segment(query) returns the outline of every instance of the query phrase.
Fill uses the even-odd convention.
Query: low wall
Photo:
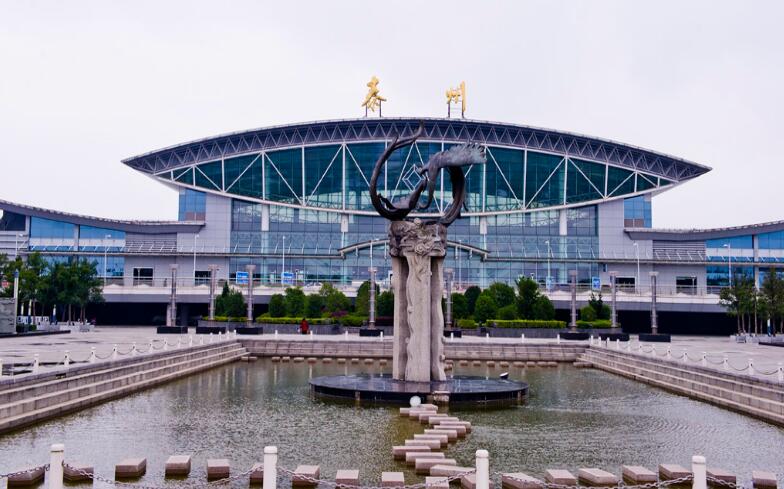
[[[365,341],[352,340],[342,341],[319,340],[317,337],[309,341],[276,340],[272,339],[240,336],[236,339],[253,355],[264,357],[281,356],[365,358],[392,358],[393,343],[389,340]],[[583,344],[489,344],[482,342],[470,342],[445,343],[445,357],[451,360],[483,360],[575,362],[588,346]]]
[[[719,371],[711,368],[625,352],[624,351],[591,346],[580,360],[590,363],[593,367],[656,386],[672,392],[678,393],[784,426],[784,384],[773,381],[730,372]]]

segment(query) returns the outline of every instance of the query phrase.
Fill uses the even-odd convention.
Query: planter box
[[[671,336],[668,334],[652,334],[640,333],[639,336],[639,341],[644,342],[671,342]]]
[[[226,326],[196,326],[196,334],[216,334],[220,333],[224,334],[228,331]]]
[[[599,336],[602,341],[610,340],[611,341],[615,341],[617,340],[627,342],[625,341],[629,341],[629,334],[621,333],[615,333],[610,332],[606,333],[600,333]]]
[[[362,337],[380,337],[382,332],[383,332],[383,329],[378,329],[360,328],[359,331],[359,336]]]
[[[447,337],[462,338],[462,330],[458,329],[444,329],[443,333],[444,337]]]
[[[188,327],[182,326],[160,326],[162,327],[157,327],[156,332],[159,334],[188,334]]]
[[[564,333],[561,333],[560,337],[564,340],[588,340],[590,336],[590,333],[584,332],[568,332]]]
[[[257,326],[249,327],[245,326],[243,327],[239,327],[235,328],[235,332],[239,335],[259,335],[263,334],[263,328]]]

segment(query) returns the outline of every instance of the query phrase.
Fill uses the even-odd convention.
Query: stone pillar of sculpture
[[[393,273],[393,287],[395,294],[395,306],[393,358],[393,378],[402,380],[420,382],[428,382],[432,380],[445,380],[443,346],[443,330],[444,322],[441,300],[443,293],[443,262],[446,251],[446,227],[440,224],[425,224],[419,218],[412,221],[394,221],[390,223],[389,236]]]

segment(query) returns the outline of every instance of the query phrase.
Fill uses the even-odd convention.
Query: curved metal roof
[[[311,122],[262,128],[225,134],[189,142],[124,159],[123,163],[139,171],[150,174],[247,153],[316,144],[374,141],[390,139],[396,134],[405,135],[413,133],[422,120],[425,126],[424,140],[467,142],[531,149],[605,162],[630,169],[644,171],[676,181],[683,181],[710,171],[710,167],[665,154],[617,142],[572,133],[512,124],[461,119],[421,118],[408,117],[404,118],[368,118]]]
[[[633,240],[689,241],[693,241],[725,238],[782,231],[784,231],[784,221],[773,221],[769,222],[721,228],[704,228],[680,229],[648,228],[626,228],[625,233]]]

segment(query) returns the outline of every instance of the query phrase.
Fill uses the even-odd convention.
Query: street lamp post
[[[376,275],[377,269],[371,266],[369,269],[370,278],[369,285],[369,313],[368,326],[373,329],[375,328],[376,319],[376,293],[375,289],[376,285]]]
[[[20,234],[15,234],[15,250],[14,259],[17,259],[18,257],[18,251],[19,247],[18,243],[18,239],[24,236],[24,234],[18,233]]]
[[[640,261],[639,246],[638,242],[634,242],[633,244],[635,248],[636,252],[637,271],[635,283],[635,288],[638,292],[639,291],[640,279]]]
[[[727,243],[722,246],[727,248],[728,250],[728,282],[730,289],[732,286],[732,274],[731,257],[732,259],[731,252],[731,243]]]
[[[193,271],[194,285],[196,285],[196,251],[197,241],[199,237],[199,233],[194,235],[193,256]]]
[[[281,280],[281,284],[283,280],[283,276],[285,273],[285,244],[286,238],[284,234],[282,237],[282,265]]]
[[[104,237],[104,287],[105,287],[107,283],[108,267],[107,255],[108,251],[108,244],[105,242],[112,238],[110,234],[106,234]]]
[[[13,297],[14,301],[14,331],[15,333],[18,320],[18,299],[19,277],[19,271],[18,269],[14,271],[14,293]]]
[[[657,307],[656,287],[658,271],[651,271],[650,274],[651,288],[652,286],[651,297],[651,333],[654,335],[658,334]]]
[[[452,329],[452,285],[454,274],[454,269],[448,268],[444,270],[446,278],[446,300],[445,323],[447,328]]]
[[[209,265],[210,275],[210,286],[209,291],[210,295],[209,312],[209,320],[212,321],[215,319],[215,296],[218,265]]]
[[[551,241],[547,240],[545,242],[547,246],[548,250],[547,257],[547,268],[546,287],[549,292],[551,280],[551,249],[550,242]]]
[[[577,288],[577,270],[569,270],[570,282],[570,290],[571,294],[570,307],[570,332],[577,332],[577,324],[576,326],[577,318],[576,296]]]
[[[609,272],[611,283],[611,328],[617,328],[617,310],[616,303],[617,289],[616,287],[617,271],[611,271]]]
[[[455,260],[457,261],[458,267],[458,287],[457,285],[458,290],[462,290],[462,261],[459,256],[459,247],[455,247]],[[460,247],[462,247],[462,240],[458,240]]]

